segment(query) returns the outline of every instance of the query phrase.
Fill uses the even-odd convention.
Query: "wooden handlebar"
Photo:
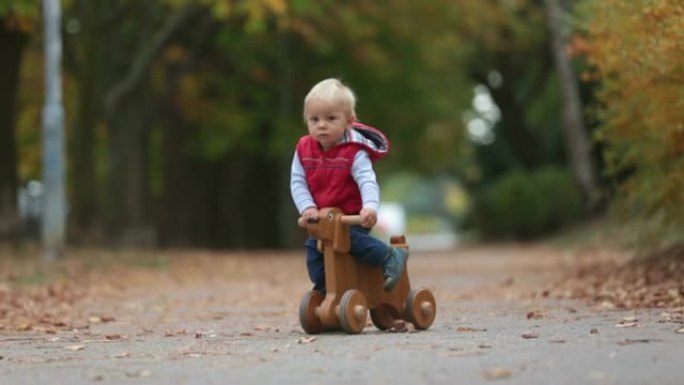
[[[360,225],[362,221],[360,215],[343,215],[340,220],[343,224],[350,225]]]
[[[362,221],[360,215],[344,215],[340,217],[340,222],[346,225],[360,225]],[[307,220],[306,222],[302,216],[296,221],[299,226],[304,228],[307,227]],[[314,223],[319,222],[320,218],[316,220],[309,219],[309,223]]]

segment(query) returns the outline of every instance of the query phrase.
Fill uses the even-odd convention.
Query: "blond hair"
[[[307,95],[304,100],[304,114],[306,114],[306,108],[309,103],[314,100],[321,100],[328,103],[335,104],[342,104],[352,118],[356,118],[355,108],[356,102],[356,97],[353,91],[338,79],[334,78],[328,78],[314,85]]]

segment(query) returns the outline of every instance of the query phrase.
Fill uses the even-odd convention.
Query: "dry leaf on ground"
[[[488,369],[483,372],[483,377],[488,380],[494,380],[505,379],[511,377],[512,373],[512,371],[508,369],[498,367],[496,368]]]
[[[681,308],[684,304],[684,286],[681,279],[684,274],[684,246],[676,246],[622,263],[613,261],[604,262],[589,262],[575,269],[562,280],[555,283],[549,288],[540,292],[541,296],[548,296],[562,298],[580,299],[593,302],[604,308],[636,309],[641,308]]]

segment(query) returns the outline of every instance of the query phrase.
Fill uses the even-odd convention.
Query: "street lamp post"
[[[65,241],[66,213],[65,190],[64,182],[65,178],[64,155],[64,111],[62,103],[61,68],[62,43],[60,29],[60,0],[43,0],[43,9],[45,29],[45,102],[43,112],[43,165],[44,201],[42,221],[42,238],[44,250],[44,260],[51,261],[57,259],[63,250]]]

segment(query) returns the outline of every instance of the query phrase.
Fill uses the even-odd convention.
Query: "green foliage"
[[[151,189],[157,199],[169,194],[168,175],[177,175],[190,193],[178,194],[193,211],[226,214],[248,204],[227,202],[254,197],[239,183],[231,180],[231,196],[218,189],[223,182],[203,183],[205,166],[215,175],[241,175],[225,171],[225,167],[248,169],[249,164],[278,159],[277,167],[269,167],[286,179],[288,164],[281,161],[290,157],[297,138],[307,132],[301,118],[302,100],[312,85],[326,77],[340,77],[358,93],[358,118],[387,132],[392,144],[391,155],[377,164],[379,176],[396,170],[416,172],[428,178],[442,173],[453,175],[465,165],[471,170],[473,151],[464,134],[462,114],[470,105],[476,71],[485,74],[508,64],[504,85],[513,89],[520,125],[512,124],[542,138],[538,147],[551,148],[544,161],[557,160],[558,136],[553,113],[557,106],[556,89],[540,80],[552,79],[549,63],[537,59],[544,55],[546,33],[538,2],[485,0],[439,0],[372,2],[356,0],[342,2],[306,0],[157,0],[148,2],[91,0],[64,2],[65,22],[75,28],[65,28],[65,104],[89,110],[70,119],[85,125],[69,132],[73,141],[78,134],[95,143],[84,148],[95,150],[99,177],[109,175],[116,144],[101,112],[105,97],[131,74],[138,74],[139,84],[145,87],[145,103],[122,103],[122,116],[141,117],[154,128],[150,146],[157,151],[143,155],[152,171]],[[148,51],[149,61],[139,60],[178,15],[193,15],[169,34],[160,49]],[[449,197],[449,215],[459,217],[467,204],[458,187]],[[173,148],[173,159],[197,169],[188,176],[174,169],[160,173],[170,157],[165,148]],[[435,202],[447,199],[441,193],[416,184],[406,190]],[[514,155],[497,158],[502,173],[517,165]],[[498,154],[512,153],[504,139],[491,147]],[[24,83],[21,89],[36,93],[42,82]],[[97,188],[84,194],[103,197],[99,190],[109,191],[100,179]],[[195,230],[189,220],[179,224],[179,231]],[[39,46],[30,59],[33,66],[41,61]],[[269,201],[282,201],[277,191],[270,191]],[[142,98],[133,91],[127,97],[131,102]],[[426,201],[410,201],[413,206],[425,208]],[[195,191],[195,186],[206,186],[217,191]],[[207,201],[206,207],[194,207],[195,201]],[[21,107],[40,111],[40,104]],[[229,161],[246,158],[244,165]],[[136,63],[146,63],[136,73]],[[220,196],[210,203],[206,196]]]
[[[542,2],[516,1],[507,2],[481,1],[464,3],[464,9],[469,17],[480,22],[464,22],[475,42],[469,46],[476,51],[470,54],[469,71],[481,86],[485,87],[500,111],[500,120],[492,126],[493,143],[473,145],[473,159],[461,161],[459,170],[474,201],[466,226],[480,230],[490,237],[533,237],[556,228],[559,221],[553,215],[553,198],[547,198],[541,191],[553,189],[547,182],[547,174],[554,175],[566,172],[560,169],[567,161],[561,133],[560,116],[562,101],[558,78],[553,64],[551,48]],[[546,170],[547,165],[557,165],[556,173],[528,170]],[[502,81],[493,81],[491,76],[494,71]]]
[[[467,154],[460,115],[469,102],[470,85],[459,69],[464,44],[451,27],[456,27],[455,5],[443,0],[431,0],[420,4],[396,2],[386,5],[357,1],[344,3],[300,1],[288,4],[284,17],[278,12],[277,1],[246,1],[234,6],[235,13],[219,26],[209,45],[211,54],[199,59],[198,70],[188,74],[180,83],[179,102],[182,115],[199,129],[193,133],[193,151],[203,158],[220,159],[238,147],[271,155],[290,152],[297,138],[306,132],[301,119],[301,102],[311,86],[325,77],[340,77],[354,89],[359,98],[358,114],[361,120],[387,131],[393,145],[392,155],[378,167],[392,169],[410,169],[432,172],[451,169]],[[253,6],[247,3],[261,4],[264,10],[258,31],[251,30],[240,16]],[[407,24],[406,20],[418,19],[429,22]],[[331,18],[321,18],[319,14],[336,15]],[[188,46],[181,49],[186,52],[194,48]],[[244,28],[254,33],[240,33]],[[445,7],[450,13],[437,11]],[[220,2],[207,2],[217,7]]]
[[[565,169],[549,166],[530,172],[515,170],[503,176],[490,184],[485,190],[478,202],[482,228],[487,236],[508,237],[519,239],[526,239],[541,235],[557,229],[576,220],[581,212],[581,196],[570,175]]]
[[[20,31],[27,34],[33,32],[36,22],[40,15],[40,10],[39,3],[34,0],[0,0],[0,23],[3,23],[8,30],[13,30]]]
[[[39,10],[39,3],[34,0],[0,0],[0,17],[11,13],[21,17],[27,17],[25,16],[36,17]]]

